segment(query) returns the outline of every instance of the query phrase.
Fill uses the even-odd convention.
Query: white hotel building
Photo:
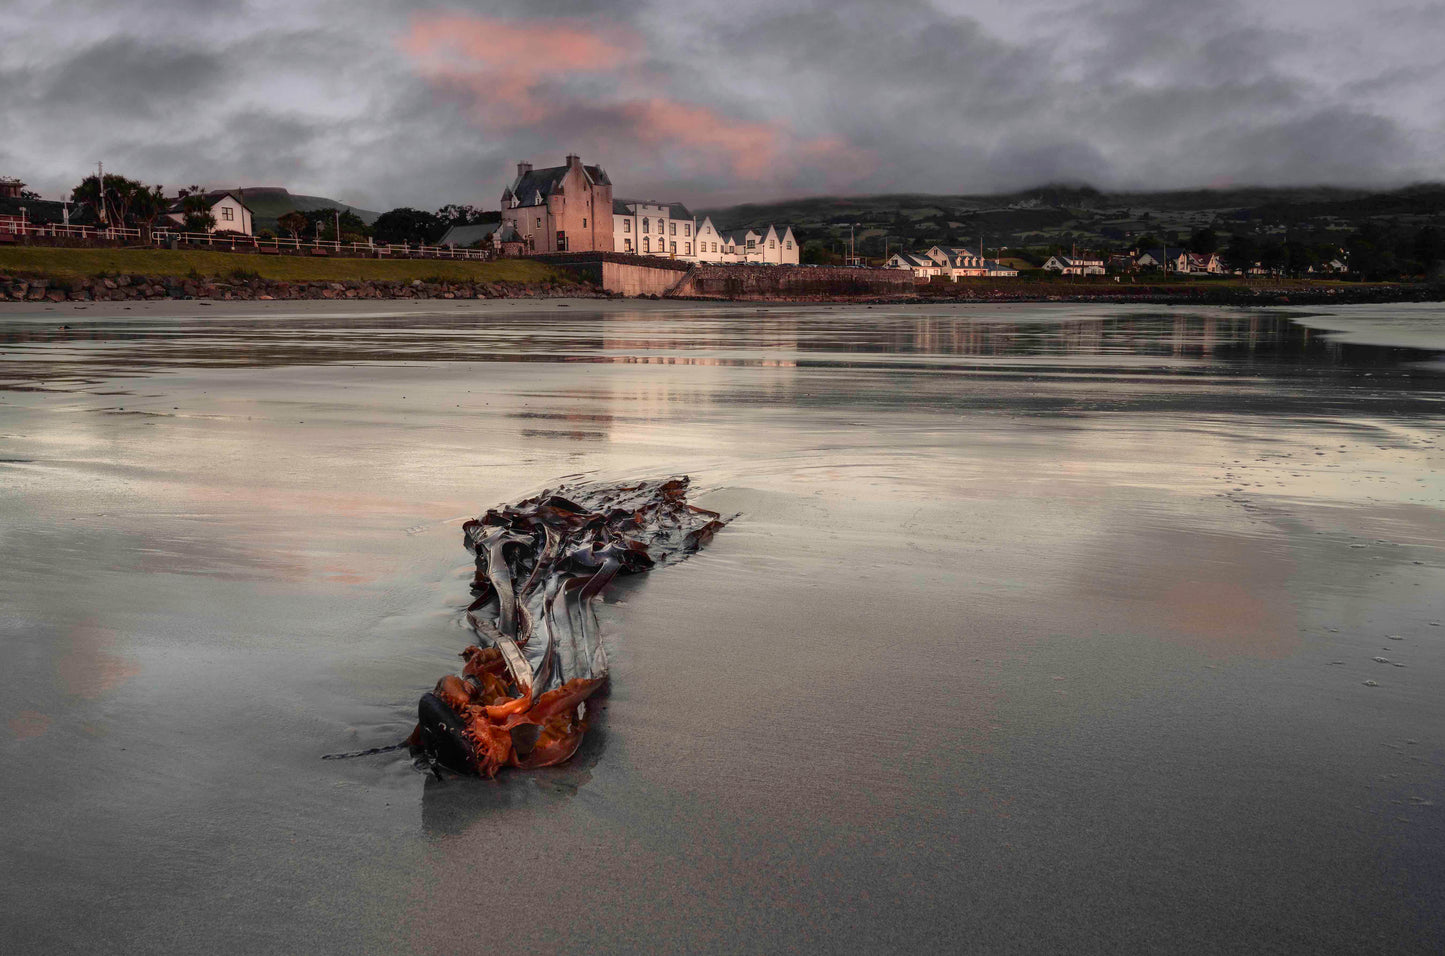
[[[727,234],[720,233],[707,217],[699,224],[684,204],[615,199],[613,203],[613,251],[646,256],[661,256],[693,262],[722,263],[799,264],[799,247],[790,227],[768,226],[765,231],[749,230]]]

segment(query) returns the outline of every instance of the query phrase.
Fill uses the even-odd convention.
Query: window
[[[684,254],[689,256],[692,255],[692,243],[688,242],[689,243],[685,243]]]
[[[691,236],[691,223],[684,223],[684,236]]]
[[[624,252],[632,252],[632,240],[629,238],[624,240]]]
[[[670,230],[670,234],[675,236],[677,233],[677,223],[673,222],[669,224]]]
[[[768,242],[768,248],[772,249],[776,247],[776,241],[771,238]]]
[[[718,251],[718,245],[715,241],[711,245],[711,251],[716,252]]]
[[[674,241],[670,243],[670,252],[676,255],[677,249],[677,243]]]
[[[582,221],[582,227],[585,228],[587,227],[587,218],[583,216]]]
[[[535,228],[540,230],[542,226],[542,221],[541,217],[536,217],[535,222]]]
[[[792,241],[788,241],[787,243],[786,241],[786,248],[790,250],[794,247]]]
[[[641,231],[645,233],[650,231],[650,221],[647,217],[642,220]]]
[[[645,236],[642,240],[642,251],[645,253],[650,251],[650,239]]]
[[[623,233],[631,233],[631,220],[625,219],[623,222]]]
[[[756,240],[748,239],[746,242],[746,246],[747,250],[751,251],[755,250],[756,244]]]
[[[567,251],[567,242],[565,232],[559,230],[556,234],[556,249],[559,251]]]
[[[220,218],[225,221],[233,221],[234,215],[233,217],[234,210],[229,207],[221,207],[220,211],[221,213]]]

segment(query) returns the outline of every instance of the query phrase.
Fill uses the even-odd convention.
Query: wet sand
[[[718,951],[1420,952],[1445,948],[1445,644],[1444,311],[1424,305],[1344,308],[1294,321],[1283,311],[1102,306],[772,307],[540,302],[0,307],[0,630],[1,951],[200,952]],[[470,568],[460,521],[577,472],[605,477],[691,473],[704,506],[743,515],[695,558],[614,587],[602,612],[613,688],[581,754],[567,767],[487,781],[424,776],[403,752],[324,762],[322,755],[395,743],[411,729],[418,696],[457,664]]]

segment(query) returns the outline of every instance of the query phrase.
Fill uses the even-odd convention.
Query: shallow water
[[[1445,314],[1439,307],[1341,309],[1297,323],[1279,311],[1105,307],[757,308],[539,302],[331,309],[292,303],[0,310],[0,776],[1,952],[70,947],[96,952],[815,951],[1441,951],[1445,925],[1445,480],[1442,476]],[[426,777],[403,752],[331,762],[321,755],[390,744],[409,732],[418,696],[457,664],[470,568],[460,521],[571,474],[621,477],[690,473],[705,507],[743,514],[697,557],[613,587],[602,613],[613,686],[582,752],[568,767],[488,781]]]

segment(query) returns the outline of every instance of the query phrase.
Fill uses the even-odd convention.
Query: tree
[[[37,192],[27,189],[22,189],[19,195],[19,199],[24,200],[42,200],[42,196]]]
[[[437,218],[447,226],[455,226],[478,225],[493,222],[500,222],[500,210],[484,211],[474,206],[469,205],[447,204],[438,209],[435,214]]]
[[[1422,272],[1429,273],[1435,265],[1445,260],[1445,230],[1435,226],[1424,226],[1416,234],[1413,241],[1413,255],[1420,262]]]
[[[88,176],[72,191],[71,201],[95,210],[97,217],[112,226],[122,226],[131,220],[131,208],[138,196],[148,189],[143,183],[115,174],[105,174],[103,186],[95,175]]]
[[[339,211],[334,207],[305,211],[303,215],[316,231],[317,238],[333,241],[337,240],[337,227],[338,217],[341,230],[340,241],[355,241],[372,235],[372,229],[353,212],[349,209]]]
[[[1277,241],[1268,241],[1260,246],[1258,260],[1263,268],[1273,273],[1284,270],[1289,262],[1289,249],[1284,243]]]
[[[202,233],[211,231],[216,226],[216,219],[211,210],[211,204],[200,186],[192,185],[178,191],[184,216],[183,226],[186,232]]]
[[[278,217],[277,223],[279,227],[290,234],[293,239],[299,240],[301,234],[309,225],[307,217],[295,209]]]
[[[170,204],[164,194],[162,185],[144,187],[135,193],[131,208],[131,213],[135,221],[143,228],[144,234],[143,238],[148,242],[156,221],[166,213]]]
[[[374,234],[378,241],[389,243],[401,243],[430,244],[439,240],[449,224],[438,215],[410,207],[398,207],[380,215],[374,225]]]
[[[1223,256],[1226,266],[1232,270],[1241,271],[1247,274],[1259,259],[1259,251],[1258,244],[1253,236],[1245,235],[1235,235],[1230,238],[1229,244],[1224,251]]]
[[[1219,248],[1219,241],[1217,233],[1211,227],[1204,227],[1194,231],[1189,240],[1188,247],[1190,251],[1203,255],[1209,255],[1217,252]]]

